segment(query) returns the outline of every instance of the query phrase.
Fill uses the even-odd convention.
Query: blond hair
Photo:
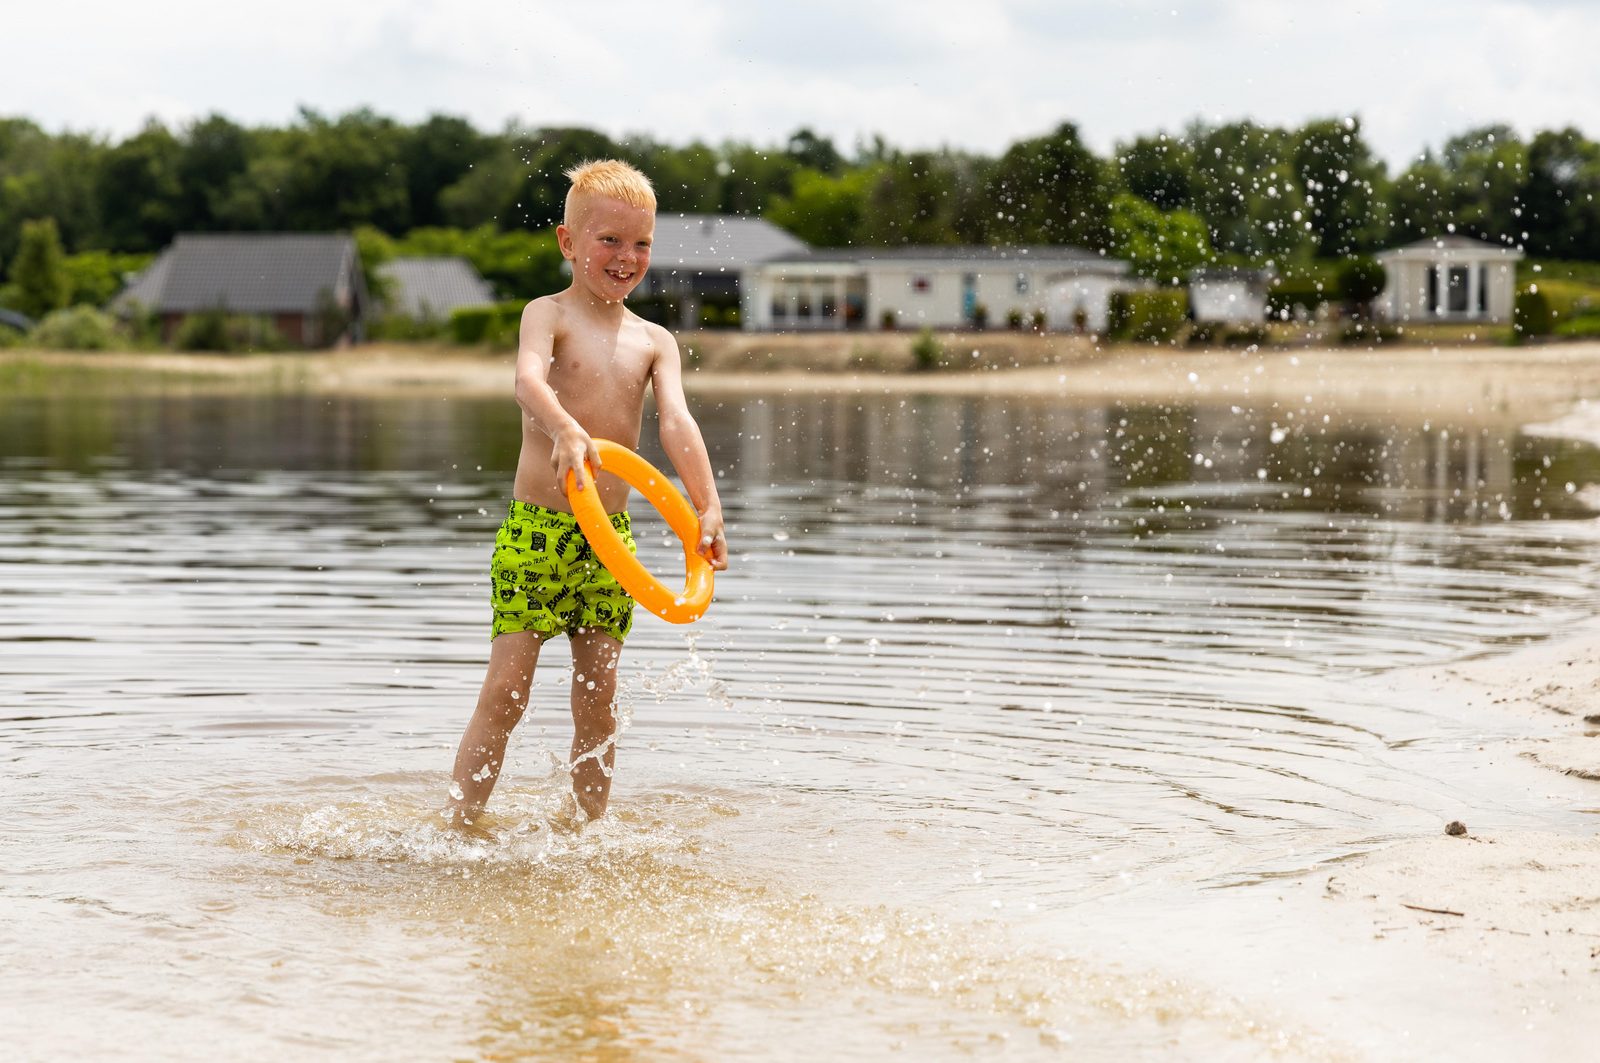
[[[588,161],[566,171],[566,175],[572,182],[566,196],[564,208],[564,223],[570,226],[574,223],[576,213],[574,207],[585,196],[602,196],[614,199],[638,208],[654,211],[656,207],[656,198],[649,179],[640,171],[624,161],[609,159]]]

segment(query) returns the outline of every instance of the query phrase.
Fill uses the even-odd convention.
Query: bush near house
[[[936,368],[942,363],[944,355],[943,346],[930,328],[925,327],[918,334],[911,346],[915,367],[920,370],[931,370]]]
[[[1512,341],[1519,342],[1527,339],[1551,335],[1555,331],[1556,317],[1549,298],[1544,291],[1536,287],[1528,287],[1517,292],[1514,299]]]
[[[1186,326],[1189,308],[1187,291],[1179,289],[1157,289],[1113,293],[1110,301],[1108,331],[1111,338],[1146,343],[1165,343],[1173,341]]]
[[[1367,256],[1359,256],[1343,260],[1337,268],[1336,281],[1341,296],[1354,315],[1360,317],[1371,317],[1371,304],[1382,292],[1386,284],[1387,274],[1384,266],[1375,259]]]
[[[229,353],[283,351],[290,346],[269,319],[260,316],[230,314],[220,308],[186,315],[173,337],[173,346],[180,351]]]
[[[93,307],[80,305],[56,310],[46,315],[28,334],[29,345],[47,349],[86,351],[108,350],[119,345],[116,320],[110,315]]]
[[[1285,280],[1274,283],[1267,293],[1267,311],[1270,318],[1277,320],[1291,320],[1297,316],[1297,310],[1313,318],[1323,305],[1328,302],[1333,293],[1329,291],[1327,285],[1317,281],[1306,279],[1302,280]]]
[[[520,301],[509,301],[483,307],[466,307],[458,309],[451,314],[449,325],[452,338],[457,344],[470,345],[484,343],[494,346],[515,345],[520,327],[521,316],[526,304]]]

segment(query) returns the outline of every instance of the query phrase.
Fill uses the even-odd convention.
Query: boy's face
[[[622,301],[640,282],[649,264],[655,212],[604,196],[588,196],[575,205],[577,215],[571,226],[564,224],[557,227],[558,242],[565,258],[572,262],[574,278],[596,296],[608,302]]]

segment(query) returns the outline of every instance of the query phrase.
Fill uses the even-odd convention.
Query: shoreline
[[[1034,344],[1022,358],[1015,338],[985,351],[982,337],[965,337],[975,345],[974,368],[918,371],[851,367],[838,345],[824,348],[833,360],[810,368],[792,351],[770,371],[740,368],[737,358],[685,365],[685,389],[693,394],[717,396],[779,392],[824,395],[918,394],[996,396],[1050,400],[1262,404],[1371,411],[1447,412],[1475,420],[1546,421],[1562,417],[1583,400],[1600,399],[1600,342],[1524,347],[1429,347],[1246,349],[1097,348],[1088,343]],[[510,396],[513,355],[460,349],[374,344],[360,349],[319,353],[229,355],[125,352],[57,352],[0,350],[0,379],[12,393],[46,394],[96,383],[200,391],[243,388],[351,395],[437,394],[457,396]]]

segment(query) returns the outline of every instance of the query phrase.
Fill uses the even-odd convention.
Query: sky
[[[842,150],[875,133],[906,149],[947,146],[990,153],[1070,120],[1100,154],[1142,133],[1177,132],[1195,118],[1295,125],[1312,118],[1356,116],[1375,151],[1394,168],[1458,132],[1501,121],[1523,132],[1574,125],[1600,137],[1600,0],[1350,0],[1325,6],[1301,0],[1104,0],[683,0],[679,2],[507,0],[234,0],[60,0],[52,4],[7,5],[0,75],[0,115],[29,117],[47,128],[126,136],[153,116],[173,125],[215,112],[249,124],[287,124],[302,105],[331,114],[363,106],[407,122],[441,112],[466,117],[480,127],[583,125],[617,136],[641,132],[671,143],[735,139],[778,145],[802,125],[834,138]]]

